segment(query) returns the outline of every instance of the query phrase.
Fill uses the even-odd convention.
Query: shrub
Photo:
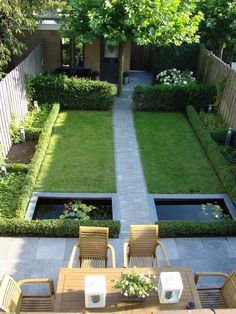
[[[216,93],[215,86],[207,84],[202,84],[192,83],[184,86],[180,85],[163,85],[143,86],[139,86],[135,87],[133,95],[133,102],[134,110],[141,111],[178,111],[185,110],[186,106],[191,103],[197,110],[208,108],[208,104],[213,102],[213,98],[215,97]]]
[[[34,78],[28,78],[27,81],[28,86],[27,90],[30,98],[38,101],[39,104],[47,103],[51,104],[56,102],[60,103],[62,109],[94,110],[109,110],[113,103],[115,92],[115,86],[107,82],[97,81],[73,77],[69,78],[64,75],[53,75],[41,75]]]
[[[236,221],[230,221],[226,221],[212,222],[204,222],[182,221],[159,221],[155,223],[159,225],[159,234],[161,238],[189,237],[215,236],[236,236]]]
[[[174,68],[172,69],[168,69],[160,73],[156,76],[156,82],[157,84],[172,85],[186,85],[190,83],[195,81],[195,79],[193,76],[193,72],[187,71],[185,71],[181,72],[181,71]]]
[[[109,237],[114,238],[119,237],[120,227],[120,221],[91,221],[93,220],[86,221],[64,220],[57,219],[51,220],[32,220],[30,221],[18,219],[0,219],[0,236],[28,236],[51,237],[78,237],[79,231],[79,226],[84,226],[109,227]]]
[[[219,150],[218,146],[211,137],[209,132],[204,126],[197,112],[191,105],[186,108],[186,113],[188,118],[200,141],[205,151],[215,170],[220,179],[223,186],[227,192],[231,197],[234,203],[236,204],[236,195],[235,191],[236,181],[231,171],[229,166],[224,158],[221,154]]]
[[[40,135],[39,140],[36,151],[32,159],[27,176],[25,182],[24,186],[22,188],[22,193],[19,202],[19,206],[16,215],[19,218],[23,218],[26,209],[32,193],[36,179],[38,174],[43,160],[50,140],[50,137],[54,123],[58,115],[60,108],[59,104],[54,104],[50,113],[43,127],[42,131]]]

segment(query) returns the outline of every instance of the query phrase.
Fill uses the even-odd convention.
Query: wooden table
[[[197,290],[195,285],[191,269],[187,268],[141,268],[136,270],[142,273],[148,273],[155,274],[158,280],[161,271],[176,271],[180,272],[182,278],[184,289],[179,303],[175,304],[160,304],[156,291],[154,292],[143,302],[139,303],[121,301],[121,295],[119,289],[114,288],[114,279],[119,277],[120,273],[129,271],[129,269],[119,268],[114,269],[110,268],[102,269],[104,268],[96,269],[64,268],[60,269],[57,290],[55,308],[55,312],[81,312],[85,311],[92,312],[122,312],[126,311],[131,312],[141,312],[150,313],[161,310],[177,310],[186,309],[186,306],[189,301],[193,301],[197,308],[201,308],[201,305]],[[106,307],[98,309],[85,309],[84,286],[84,278],[88,275],[104,275],[106,278],[106,286],[107,290],[106,299]]]

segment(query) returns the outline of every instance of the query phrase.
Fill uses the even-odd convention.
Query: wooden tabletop
[[[187,268],[175,268],[171,267],[169,268],[145,268],[135,269],[138,271],[145,274],[149,272],[154,275],[155,274],[158,280],[160,272],[165,271],[175,271],[180,272],[182,278],[184,289],[179,303],[175,304],[160,304],[157,293],[153,292],[144,302],[138,303],[121,301],[121,294],[119,289],[114,288],[114,279],[119,277],[122,272],[128,272],[130,269],[118,268],[113,269],[111,268],[90,269],[70,268],[64,268],[60,269],[58,281],[56,300],[54,312],[81,312],[85,311],[90,312],[126,312],[124,311],[133,312],[140,312],[145,311],[145,313],[149,313],[162,310],[179,310],[186,309],[186,306],[189,301],[193,301],[197,308],[201,308],[201,305],[197,290],[195,285],[191,269]],[[85,308],[84,287],[84,278],[88,275],[104,275],[106,278],[106,308],[87,309]]]

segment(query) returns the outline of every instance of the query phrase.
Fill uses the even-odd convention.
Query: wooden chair
[[[227,275],[226,273],[216,272],[197,272],[195,275],[195,283],[197,284],[200,276],[206,276],[204,277],[214,276],[218,276],[226,278],[223,285],[219,287],[215,287],[197,288],[201,302],[203,308],[236,308],[236,268],[231,274]]]
[[[124,267],[159,267],[159,263],[158,259],[157,248],[159,247],[162,253],[164,260],[164,266],[168,267],[170,266],[166,252],[166,251],[163,245],[158,239],[158,225],[130,225],[130,238],[129,242],[124,243],[123,256],[124,263]]]
[[[78,244],[74,245],[68,264],[67,268],[72,268],[74,259],[75,259],[76,251],[79,250],[78,257],[76,263],[76,267],[87,268],[103,268],[107,267],[108,257],[108,249],[111,251],[112,267],[115,268],[115,252],[114,248],[110,245],[108,243],[109,229],[104,227],[82,227],[81,225],[79,232],[79,240]]]
[[[52,279],[27,279],[21,280],[17,282],[14,279],[7,275],[4,275],[1,283],[0,290],[0,309],[8,313],[33,312],[53,312],[54,287]],[[50,293],[49,295],[23,295],[20,286],[23,284],[34,284],[37,283],[49,283]]]

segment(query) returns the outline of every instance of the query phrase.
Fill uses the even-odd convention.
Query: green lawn
[[[60,113],[56,122],[49,146],[41,169],[37,179],[35,191],[42,191],[85,192],[115,192],[115,177],[114,164],[113,141],[112,116],[111,112],[68,111]]]
[[[178,113],[134,113],[136,129],[147,185],[150,193],[223,193],[224,191],[217,176],[205,154],[195,134],[187,120],[184,114]]]

